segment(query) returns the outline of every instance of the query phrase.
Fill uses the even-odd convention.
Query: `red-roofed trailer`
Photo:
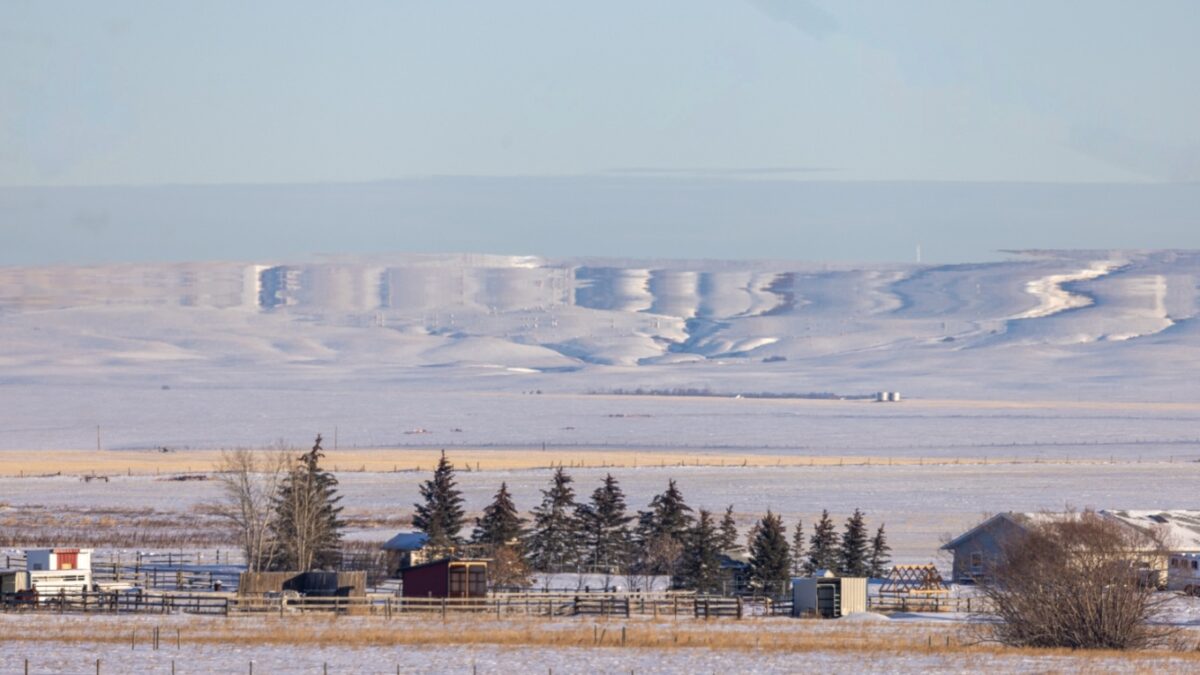
[[[487,560],[471,559],[446,558],[402,569],[401,571],[403,597],[464,598],[484,598],[487,593]]]

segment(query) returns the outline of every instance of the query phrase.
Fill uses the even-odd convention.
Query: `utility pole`
[[[98,424],[96,427],[96,448],[98,452],[101,451],[101,438],[100,427]]]

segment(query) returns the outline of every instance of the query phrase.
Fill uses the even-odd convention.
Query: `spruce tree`
[[[738,532],[735,520],[733,516],[733,505],[731,504],[726,509],[720,525],[719,539],[722,553],[729,556],[733,556],[746,550],[738,541]]]
[[[673,583],[676,588],[693,589],[700,593],[721,593],[723,579],[720,560],[721,537],[710,512],[702,509],[696,522],[689,530],[686,536],[686,542]]]
[[[447,458],[443,449],[432,478],[424,482],[420,487],[420,492],[424,501],[414,505],[413,525],[428,536],[427,546],[434,548],[448,548],[460,543],[459,533],[464,523],[463,499],[454,479],[454,468]]]
[[[751,580],[762,587],[767,594],[785,592],[790,578],[792,562],[787,541],[786,529],[783,524],[781,517],[769,511],[760,521],[758,531],[750,550],[750,568]]]
[[[629,525],[634,517],[627,515],[625,497],[616,479],[609,474],[605,478],[603,484],[593,492],[590,503],[580,505],[577,514],[584,537],[583,561],[586,565],[603,568],[621,573],[628,567],[630,554],[631,536]]]
[[[682,544],[692,523],[691,508],[686,503],[674,480],[670,478],[667,490],[653,498],[647,511],[639,513],[639,538],[644,541],[660,535],[667,536]]]
[[[758,536],[759,531],[761,528],[761,520],[755,520],[747,532],[745,538],[745,545],[744,550],[749,550],[753,545]]]
[[[574,498],[574,492],[570,485],[573,479],[560,467],[555,470],[550,489],[542,491],[543,502],[533,510],[533,524],[527,543],[527,552],[533,569],[541,571],[559,571],[577,564],[581,535],[579,522],[575,514],[577,507]]]
[[[493,549],[513,544],[522,535],[524,520],[519,514],[507,489],[507,484],[503,482],[494,497],[493,501],[476,521],[476,526],[472,534],[471,541],[478,544],[483,544]]]
[[[798,576],[802,574],[804,570],[804,566],[803,553],[805,545],[802,525],[802,521],[797,520],[793,533],[791,546],[792,566],[792,571],[793,575]]]
[[[823,510],[821,518],[815,527],[809,545],[808,560],[804,567],[805,574],[812,575],[819,570],[837,571],[839,563],[838,543],[834,525],[827,510]]]
[[[666,560],[665,551],[676,550],[681,552],[686,545],[686,535],[692,524],[691,508],[687,505],[674,480],[670,479],[667,490],[653,498],[647,511],[638,512],[637,540],[644,569],[651,574],[668,574],[675,566],[676,560]]]
[[[847,520],[839,549],[839,575],[850,577],[866,577],[869,572],[868,547],[868,535],[863,514],[859,509],[855,509],[853,515]]]
[[[891,562],[889,554],[891,549],[887,543],[883,525],[881,524],[876,533],[872,542],[871,551],[869,557],[869,577],[878,579],[885,577],[888,573],[888,568]]]
[[[311,450],[300,456],[281,482],[279,490],[273,501],[275,513],[271,529],[279,545],[277,558],[271,562],[271,567],[278,570],[301,571],[336,568],[340,561],[341,531],[344,524],[339,517],[343,507],[338,505],[342,497],[337,494],[337,479],[319,466],[324,454],[321,447],[322,437],[319,433]]]

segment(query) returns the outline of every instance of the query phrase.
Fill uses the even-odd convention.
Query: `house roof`
[[[1022,529],[1028,528],[1030,524],[1045,518],[1045,514],[1010,512],[996,514],[986,519],[952,540],[941,546],[941,550],[950,550],[955,548],[963,542],[970,539],[977,533],[1003,520],[1011,523]]]
[[[1200,511],[1190,510],[1102,510],[1098,513],[1156,537],[1161,536],[1163,543],[1169,551],[1200,551]]]
[[[428,539],[428,535],[423,532],[415,531],[407,531],[398,533],[386,542],[382,547],[384,550],[411,551],[419,550],[424,547]]]
[[[1161,536],[1167,549],[1173,551],[1200,551],[1200,511],[1184,510],[1097,510],[1097,514],[1138,530],[1143,533]],[[950,550],[972,537],[979,531],[986,528],[1003,519],[1022,529],[1069,515],[1076,517],[1080,514],[1004,512],[990,517],[942,546],[942,550]]]

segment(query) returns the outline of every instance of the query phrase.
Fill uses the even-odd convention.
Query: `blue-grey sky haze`
[[[529,179],[524,185],[553,185],[555,178],[645,180],[648,189],[661,189],[665,181],[923,182],[1156,184],[1200,182],[1200,3],[1189,0],[986,1],[976,0],[673,0],[629,2],[363,0],[352,3],[3,0],[0,4],[0,187],[319,184],[477,177]],[[1122,236],[1105,239],[1089,224],[1094,208],[1057,202],[1039,215],[1063,242],[1100,247],[1137,239],[1139,222],[1113,224]],[[60,259],[57,252],[15,248],[35,222],[10,209],[0,212],[0,234],[9,240],[8,263]],[[711,256],[732,248],[719,235],[737,224],[789,218],[750,201],[712,234]],[[1145,245],[1194,245],[1190,221],[1176,213],[1171,226]],[[990,244],[964,221],[956,249],[981,254]],[[647,213],[640,229],[673,239],[676,224]],[[538,241],[505,236],[499,222],[499,238],[513,250],[536,249]],[[477,248],[449,235],[433,249]],[[154,257],[154,249],[133,242],[128,257]],[[252,222],[278,222],[267,202]],[[523,209],[537,209],[538,191],[530,189]],[[776,247],[766,243],[746,254],[772,255]],[[864,259],[883,256],[864,241]],[[878,231],[894,219],[880,212]],[[581,233],[577,254],[589,254]]]

